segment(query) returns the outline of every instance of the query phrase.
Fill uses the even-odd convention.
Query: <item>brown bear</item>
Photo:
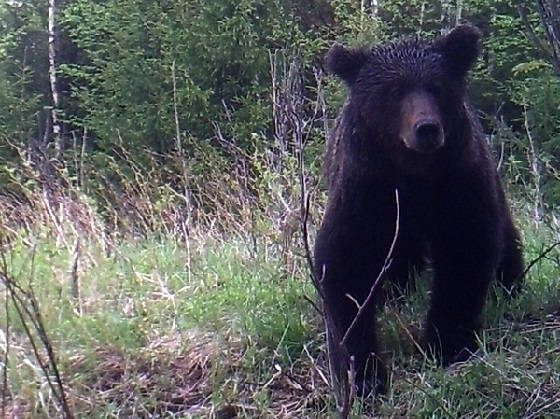
[[[466,75],[478,56],[480,32],[472,26],[462,24],[445,36],[429,41],[416,38],[375,46],[370,50],[348,49],[336,44],[327,55],[327,69],[346,83],[348,94],[328,144],[326,165],[329,177],[329,200],[322,224],[316,239],[314,259],[316,277],[321,281],[326,306],[339,333],[344,335],[370,293],[374,282],[384,267],[391,244],[396,237],[389,265],[382,275],[402,287],[424,265],[425,257],[430,259],[434,278],[425,331],[425,344],[445,365],[466,358],[476,347],[476,333],[481,327],[481,314],[491,279],[495,278],[509,291],[517,288],[523,272],[523,263],[519,235],[513,223],[498,175],[496,165],[477,118],[466,104]],[[345,346],[353,361],[358,394],[383,390],[387,374],[376,355],[375,307],[381,293],[375,290],[372,302],[366,305],[348,334]],[[336,378],[347,365],[337,356],[331,331],[327,331],[331,371]]]

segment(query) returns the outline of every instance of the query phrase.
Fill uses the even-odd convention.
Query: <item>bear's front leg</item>
[[[325,299],[324,308],[331,324],[327,326],[329,358],[332,378],[337,384],[351,366],[348,357],[352,357],[355,374],[355,384],[359,395],[383,391],[386,379],[386,373],[377,356],[377,344],[375,326],[375,305],[381,290],[374,292],[376,298],[372,298],[362,311],[354,324],[360,306],[364,304],[383,265],[385,255],[390,244],[390,234],[381,252],[376,245],[376,238],[383,237],[382,232],[374,228],[367,218],[360,216],[360,206],[356,205],[349,211],[331,204],[327,211],[323,224],[317,236],[315,250],[315,275],[320,280]],[[347,335],[344,345],[348,358],[341,353],[340,346],[345,335]]]
[[[445,197],[445,205],[441,206],[433,233],[432,247],[433,255],[434,281],[431,298],[431,307],[427,316],[426,339],[428,345],[442,361],[444,365],[467,359],[477,349],[476,334],[482,325],[482,312],[490,283],[495,277],[498,262],[501,236],[499,213],[490,198],[484,199],[484,191],[482,187],[475,193],[469,194],[467,188],[448,193]]]
[[[431,300],[431,307],[427,315],[426,343],[436,356],[440,358],[444,365],[465,360],[477,349],[476,334],[480,329],[482,322],[482,312],[489,284],[494,274],[494,268],[486,263],[484,267],[482,262],[466,257],[458,257],[452,258],[447,255],[443,262],[434,262],[435,277]]]

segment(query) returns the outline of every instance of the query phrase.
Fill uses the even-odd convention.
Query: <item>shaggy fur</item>
[[[497,278],[509,291],[517,286],[523,270],[520,240],[512,221],[493,158],[476,118],[465,104],[466,75],[479,53],[479,31],[475,28],[465,25],[432,42],[414,39],[378,46],[369,51],[348,49],[336,44],[330,51],[327,60],[329,70],[345,81],[350,91],[328,144],[326,167],[329,177],[329,201],[324,219],[316,240],[315,255],[316,274],[323,282],[328,307],[338,329],[344,334],[357,312],[356,302],[363,303],[382,267],[394,235],[396,214],[395,189],[399,192],[400,225],[391,265],[385,276],[402,287],[406,285],[413,271],[421,270],[428,255],[432,263],[434,275],[431,303],[426,322],[425,343],[446,364],[465,358],[476,348],[475,334],[481,327],[481,313],[491,280]],[[375,303],[369,305],[348,338],[347,349],[354,358],[358,390],[361,394],[383,389],[386,374],[376,356]],[[403,109],[411,110],[420,115],[433,115],[425,132],[440,133],[437,142],[416,127],[426,122],[417,118],[416,125],[403,128],[410,115],[403,115]],[[332,368],[335,374],[348,367],[333,353],[332,336],[328,333]],[[409,100],[410,106],[404,107],[403,102],[412,96],[422,100]],[[404,140],[401,132],[412,132],[412,137]],[[413,109],[424,106],[430,109]]]

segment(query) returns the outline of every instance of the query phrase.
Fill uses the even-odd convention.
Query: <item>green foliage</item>
[[[560,157],[560,81],[551,71],[550,66],[543,66],[542,62],[529,62],[525,67],[516,67],[517,80],[512,83],[513,91],[512,100],[524,110],[523,124],[527,138],[530,134],[532,141],[532,146],[538,158],[540,166],[539,179],[543,202],[551,207],[560,201],[560,173],[558,164]],[[536,174],[530,173],[533,178]],[[522,146],[522,150],[528,148]]]
[[[178,309],[187,326],[195,324],[198,328],[216,330],[230,330],[241,335],[263,347],[277,352],[280,357],[291,357],[299,355],[311,331],[309,322],[312,318],[309,305],[304,300],[304,293],[312,293],[311,284],[303,284],[296,278],[282,275],[281,259],[264,260],[258,255],[240,253],[244,245],[228,244],[215,249],[208,249],[202,257],[200,267],[195,266],[193,272],[201,283],[197,285],[190,285],[197,290],[181,303]]]
[[[545,202],[554,207],[558,194],[547,185],[558,179],[552,169],[558,166],[556,118],[541,119],[546,115],[555,115],[557,81],[528,37],[513,0],[465,0],[461,2],[437,2],[393,0],[379,3],[342,0],[315,0],[306,7],[292,0],[196,1],[169,1],[149,2],[138,0],[96,2],[79,0],[64,3],[57,17],[62,29],[58,32],[57,61],[66,143],[64,163],[74,181],[96,195],[96,180],[78,176],[79,165],[92,164],[110,184],[109,189],[121,190],[132,178],[127,162],[136,160],[140,170],[166,172],[161,181],[171,183],[175,191],[182,188],[175,180],[185,176],[175,160],[187,157],[202,174],[214,170],[211,162],[195,160],[197,142],[215,149],[219,158],[231,161],[230,150],[216,139],[218,129],[221,136],[250,155],[274,143],[275,126],[273,119],[271,57],[281,57],[286,64],[294,55],[300,58],[304,116],[311,119],[315,95],[324,94],[332,117],[343,99],[344,87],[328,78],[323,84],[324,92],[315,92],[314,68],[322,68],[323,55],[335,40],[346,44],[366,46],[376,42],[410,35],[435,36],[461,21],[472,22],[483,31],[484,52],[472,74],[471,100],[484,116],[484,127],[495,136],[499,148],[504,141],[507,160],[523,162],[511,171],[511,177],[519,176],[524,185],[534,184],[527,162],[528,137],[522,121],[526,109],[543,154]],[[46,4],[34,1],[12,2],[0,1],[0,104],[5,111],[0,116],[0,134],[21,150],[38,146],[48,156],[52,138],[47,118],[51,103],[47,73]],[[312,141],[315,158],[321,155],[322,121],[314,121]],[[526,5],[527,16],[537,36],[544,40],[535,8]],[[17,159],[13,147],[0,142],[0,157],[11,162]],[[538,86],[551,86],[546,95],[538,94]],[[114,151],[119,148],[128,150],[128,157]],[[190,185],[198,191],[205,185]],[[81,164],[75,156],[81,151]]]
[[[36,2],[31,1],[0,4],[0,103],[2,110],[0,114],[0,159],[13,159],[14,155],[5,142],[9,141],[19,144],[29,144],[44,124],[42,109],[45,103],[45,97],[48,92],[47,87],[47,72],[46,39],[43,39],[41,29],[44,8],[38,6]]]
[[[119,140],[124,146],[136,149],[147,146],[159,152],[170,151],[175,141],[174,111],[178,113],[180,130],[202,139],[213,136],[212,123],[218,123],[227,134],[235,133],[244,142],[250,133],[266,130],[270,120],[271,111],[268,102],[270,74],[268,51],[297,44],[298,30],[289,12],[278,0],[255,0],[239,2],[226,0],[218,2],[166,1],[156,3],[139,1],[93,3],[89,1],[75,1],[64,12],[64,22],[72,39],[84,54],[81,62],[65,67],[66,75],[75,76],[74,95],[83,113],[81,124],[91,127],[96,136],[96,145],[107,152]]]

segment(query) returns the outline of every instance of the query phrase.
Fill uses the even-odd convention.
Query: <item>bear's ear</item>
[[[434,48],[442,53],[444,57],[446,65],[457,76],[464,76],[474,63],[479,55],[480,49],[479,42],[481,35],[480,31],[476,27],[469,25],[460,25],[455,28],[447,35],[439,39],[434,42]]]
[[[348,49],[339,44],[334,44],[328,53],[326,59],[328,71],[345,81],[348,85],[352,85],[356,78],[360,70],[368,58],[368,54],[366,51],[359,49]]]

